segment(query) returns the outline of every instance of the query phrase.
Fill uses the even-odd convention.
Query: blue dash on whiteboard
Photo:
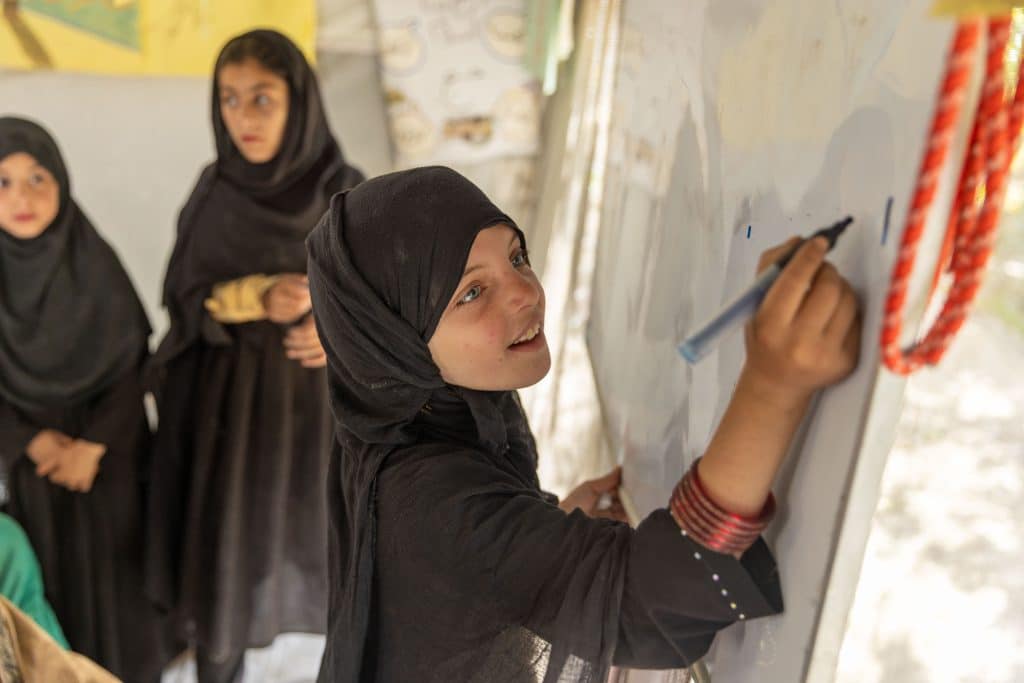
[[[893,198],[891,195],[887,200],[886,204],[881,242],[883,246],[886,244],[888,236],[890,222],[891,210],[893,202]]]

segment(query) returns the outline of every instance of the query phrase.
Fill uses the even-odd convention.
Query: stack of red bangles
[[[740,556],[754,543],[774,516],[776,504],[772,493],[758,517],[745,517],[725,511],[708,497],[702,485],[697,471],[698,459],[693,464],[675,488],[670,501],[670,510],[675,520],[684,533],[701,545],[716,552]]]

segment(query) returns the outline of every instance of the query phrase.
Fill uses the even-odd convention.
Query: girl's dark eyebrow
[[[463,273],[461,277],[464,278],[470,273],[484,266],[482,264],[478,264],[473,266],[468,267]],[[519,241],[519,235],[513,229],[512,234],[512,238],[509,242],[509,248],[515,243]]]
[[[265,81],[263,82],[259,82],[247,89],[251,92],[254,92],[260,90],[266,89],[270,89],[274,88],[275,84],[271,82]]]
[[[250,92],[255,92],[260,90],[271,89],[274,87],[274,83],[267,81],[261,81],[245,89]],[[223,84],[219,86],[221,91],[225,92],[234,93],[235,89],[231,86]]]

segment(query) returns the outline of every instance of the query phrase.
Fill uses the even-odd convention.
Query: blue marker
[[[696,364],[716,347],[719,341],[729,333],[741,326],[755,313],[763,298],[782,271],[806,240],[802,240],[772,265],[759,274],[752,285],[710,321],[696,332],[688,337],[678,349],[681,354],[690,364]],[[852,222],[853,218],[848,216],[835,224],[817,231],[808,240],[822,236],[828,239],[828,251],[833,248],[839,237]]]

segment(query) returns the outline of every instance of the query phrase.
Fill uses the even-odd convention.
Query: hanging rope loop
[[[938,364],[962,326],[979,289],[992,250],[1005,195],[1010,166],[1024,116],[1024,84],[1020,84],[1021,63],[1016,64],[1018,86],[1007,94],[1004,56],[1010,33],[1010,17],[962,21],[958,26],[953,39],[928,140],[907,218],[885,305],[881,339],[882,360],[889,370],[907,376],[923,366]],[[907,292],[922,235],[963,109],[982,30],[987,29],[985,75],[966,155],[950,216],[940,269],[948,267],[953,280],[936,320],[920,340],[908,348],[900,347]]]

